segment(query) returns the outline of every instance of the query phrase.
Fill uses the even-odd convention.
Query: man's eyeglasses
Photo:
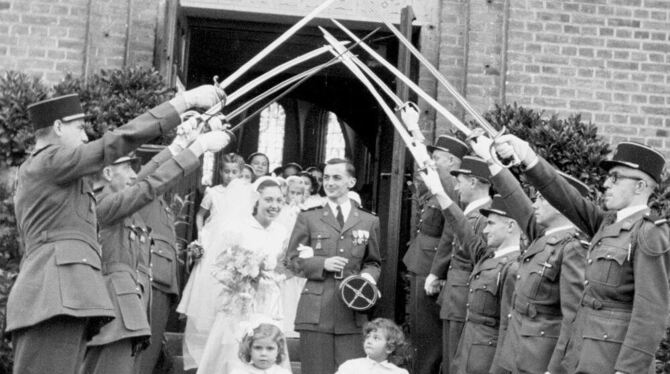
[[[632,176],[630,176],[622,175],[616,172],[614,172],[607,174],[606,182],[608,180],[609,180],[613,183],[611,184],[616,184],[619,180],[624,179],[628,179],[632,180],[639,181],[643,180],[643,178]]]

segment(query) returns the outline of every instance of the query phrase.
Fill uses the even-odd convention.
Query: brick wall
[[[503,0],[483,1],[471,1],[470,17],[471,21],[466,95],[470,102],[483,112],[502,100],[499,96],[503,80],[490,69],[484,69],[484,64],[499,70],[503,59],[507,58],[506,92],[505,99],[507,103],[517,102],[522,105],[562,115],[582,113],[584,119],[593,121],[599,126],[602,135],[614,143],[624,140],[639,141],[661,149],[670,155],[670,34],[670,0],[510,0],[508,54],[501,56],[502,33]],[[441,39],[442,56],[456,55],[463,50],[463,43],[451,38]],[[442,18],[442,30],[456,27],[454,21],[465,17],[464,9],[454,9],[450,15]],[[453,65],[454,59],[442,58],[440,68],[448,77],[464,65]],[[443,0],[443,6],[460,4],[464,1]],[[438,121],[438,132],[446,130],[448,124]],[[440,99],[449,103],[449,98],[441,95]]]
[[[0,70],[14,69],[23,71],[43,77],[46,82],[54,83],[60,80],[67,71],[79,76],[85,71],[93,72],[102,68],[122,67],[125,61],[129,64],[153,64],[153,54],[158,0],[127,1],[117,0],[70,0],[61,2],[26,0],[0,0]],[[131,3],[131,23],[130,34],[127,34],[128,8]],[[126,58],[126,44],[130,47]],[[87,39],[87,24],[88,22],[89,38]],[[89,3],[91,7],[89,20]],[[130,42],[126,43],[129,35]]]

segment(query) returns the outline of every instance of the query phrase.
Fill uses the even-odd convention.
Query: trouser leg
[[[13,332],[14,359],[13,374],[52,374],[56,373],[75,374],[81,365],[86,346],[86,341],[85,337],[87,324],[87,319],[64,316],[52,318],[37,325]]]
[[[336,368],[346,361],[355,358],[365,357],[365,353],[363,349],[363,337],[361,333],[355,334],[334,335],[334,356]]]
[[[335,358],[335,340],[333,334],[305,331],[300,331],[300,344],[301,372],[312,374],[334,374],[337,368]]]
[[[410,327],[411,341],[414,348],[413,371],[414,374],[433,374],[438,372],[442,361],[442,322],[440,318],[440,308],[435,296],[430,296],[425,293],[424,286],[426,276],[412,275],[410,279]]]
[[[153,287],[152,288],[152,300],[150,313],[151,317],[150,323],[151,325],[151,337],[149,347],[140,353],[140,373],[145,374],[152,374],[162,352],[162,344],[165,331],[169,316],[172,309],[172,295],[163,292]]]
[[[104,345],[91,347],[87,350],[82,369],[80,374],[135,374],[138,361],[137,357],[132,355],[132,339],[123,339],[112,343]]]

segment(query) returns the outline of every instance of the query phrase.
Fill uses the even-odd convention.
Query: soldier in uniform
[[[481,148],[474,151],[488,158],[494,187],[502,195],[510,214],[521,226],[531,243],[521,256],[516,280],[511,313],[503,318],[509,318],[509,323],[503,344],[499,342],[495,364],[515,373],[528,374],[546,372],[551,362],[555,363],[552,373],[558,373],[565,348],[565,344],[571,333],[572,325],[583,290],[584,271],[585,265],[584,250],[578,229],[564,216],[538,193],[534,203],[528,198],[513,174],[490,160],[490,150]],[[572,176],[561,174],[564,179],[578,190],[581,196],[588,197],[589,187]]]
[[[444,355],[442,373],[455,372],[453,361],[461,334],[465,316],[465,306],[468,293],[467,280],[474,264],[466,247],[454,235],[451,246],[441,245],[438,249],[431,267],[431,274],[438,278],[447,278],[446,285],[441,291],[438,299],[441,307],[440,316],[442,323],[443,355]],[[485,162],[477,157],[465,156],[459,169],[449,172],[458,180],[455,189],[459,196],[460,203],[465,206],[464,213],[476,234],[481,237],[486,223],[486,218],[480,214],[479,209],[490,207],[491,202],[490,193],[489,171]],[[449,236],[445,235],[444,240],[448,240]]]
[[[324,172],[324,189],[327,195],[327,203],[299,214],[288,245],[288,267],[308,279],[299,300],[295,322],[295,330],[300,332],[300,341],[302,372],[313,374],[332,374],[346,360],[364,356],[360,331],[367,319],[367,315],[350,310],[338,296],[338,287],[342,279],[358,273],[373,283],[377,283],[380,273],[379,230],[379,218],[357,207],[347,196],[348,192],[355,184],[355,169],[349,160],[332,159],[327,162]]]
[[[458,374],[474,374],[505,373],[506,371],[492,366],[498,342],[506,331],[507,319],[500,319],[501,315],[506,315],[510,307],[513,288],[518,264],[516,260],[520,253],[520,229],[517,223],[509,216],[508,209],[500,195],[495,195],[489,209],[480,209],[480,213],[487,219],[483,232],[486,236],[486,241],[476,234],[464,213],[448,196],[441,188],[432,169],[427,168],[426,184],[436,196],[445,214],[446,224],[452,226],[459,241],[470,253],[475,265],[467,283],[469,288],[467,297],[465,323],[452,365]]]
[[[604,186],[604,210],[584,197],[543,159],[537,156],[528,143],[514,136],[507,135],[496,140],[496,150],[501,157],[517,156],[525,167],[528,179],[551,204],[556,207],[579,228],[592,238],[586,257],[585,287],[575,321],[574,329],[564,360],[568,373],[654,373],[654,355],[663,336],[669,310],[670,230],[665,219],[659,219],[650,215],[648,201],[661,177],[665,164],[664,156],[650,147],[637,143],[625,142],[618,144],[611,160],[603,161],[601,165],[608,173]]]
[[[175,229],[175,218],[172,210],[161,195],[139,210],[138,214],[151,229],[152,244],[151,249],[151,264],[152,276],[151,289],[152,301],[150,307],[150,313],[151,337],[149,346],[140,353],[140,374],[152,374],[161,354],[163,338],[170,313],[175,307],[180,291],[178,275],[177,240]],[[143,180],[151,174],[162,165],[189,146],[190,142],[188,137],[177,137],[173,143],[158,153],[147,162],[138,173],[137,180]],[[193,170],[184,170],[185,176]]]
[[[440,207],[430,192],[426,191],[420,201],[416,232],[414,239],[410,242],[408,251],[402,259],[407,268],[410,284],[409,316],[410,320],[410,338],[415,351],[413,372],[420,374],[429,374],[438,372],[443,360],[440,311],[436,298],[444,279],[429,275],[434,258],[439,246],[442,235],[452,239],[451,228],[445,227]],[[448,173],[460,167],[462,157],[469,151],[467,144],[452,136],[440,136],[433,146],[427,147],[436,165],[445,190],[455,198],[454,184],[456,180]],[[447,252],[451,251],[451,241],[443,243],[443,251]]]
[[[20,167],[15,197],[15,211],[21,240],[25,251],[18,277],[9,295],[7,310],[7,331],[13,335],[15,373],[74,373],[83,359],[86,340],[96,333],[100,326],[114,317],[113,305],[107,294],[101,271],[100,247],[97,240],[95,202],[89,182],[85,176],[96,172],[141,144],[170,130],[180,123],[179,114],[191,106],[210,107],[219,101],[223,92],[211,86],[204,86],[186,92],[138,117],[122,127],[103,135],[101,139],[88,143],[84,127],[84,114],[77,95],[68,95],[39,102],[28,107],[28,112],[35,131],[36,142],[35,150]]]
[[[122,157],[99,173],[94,190],[96,194],[98,220],[100,227],[99,236],[102,249],[102,270],[115,311],[115,319],[100,330],[88,344],[82,373],[101,374],[133,374],[139,372],[139,352],[148,345],[151,332],[149,324],[149,302],[151,294],[150,248],[152,241],[150,235],[151,230],[136,212],[165,192],[176,180],[197,169],[199,165],[199,157],[205,150],[218,151],[229,142],[232,134],[215,131],[199,136],[189,148],[177,154],[146,177],[136,182],[136,175],[131,165],[136,159],[129,157]]]

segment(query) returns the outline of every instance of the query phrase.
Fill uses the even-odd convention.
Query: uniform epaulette
[[[658,215],[652,214],[648,214],[644,216],[644,219],[653,223],[654,225],[659,226],[670,223],[670,217],[665,217]]]
[[[307,212],[323,208],[323,206],[314,206],[309,208],[303,209],[301,209],[301,212]]]
[[[374,216],[376,216],[376,213],[372,211],[359,206],[358,205],[358,209],[362,211],[370,214]]]

